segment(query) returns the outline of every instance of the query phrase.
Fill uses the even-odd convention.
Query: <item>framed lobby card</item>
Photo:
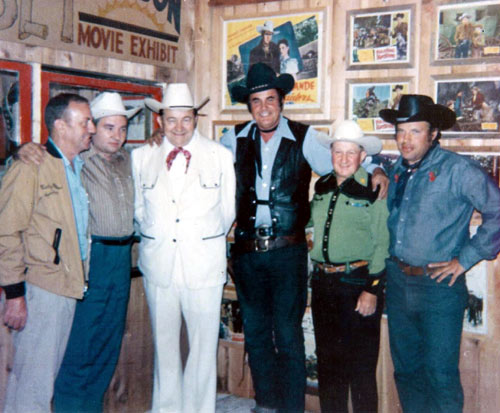
[[[443,132],[443,136],[449,135],[473,138],[500,138],[500,115],[499,111],[500,99],[500,76],[465,78],[453,78],[436,76],[435,85],[435,94],[434,98],[435,102],[447,106],[456,113],[457,121],[453,128]]]
[[[354,10],[347,13],[347,25],[348,29],[347,36],[347,70],[387,68],[405,68],[413,66],[414,5],[405,7],[393,7],[372,9]]]
[[[223,22],[222,85],[222,111],[247,111],[246,105],[232,100],[230,92],[233,87],[240,85],[245,86],[246,76],[251,65],[258,62],[265,63],[272,67],[278,75],[285,73],[291,74],[295,79],[295,86],[291,93],[286,96],[285,109],[289,110],[298,109],[309,109],[313,112],[321,111],[323,98],[322,93],[324,86],[324,71],[323,67],[324,55],[323,45],[324,37],[324,12],[320,10],[286,15],[278,15],[262,16],[246,19],[228,20]]]
[[[394,126],[386,122],[379,117],[379,111],[383,109],[397,109],[399,105],[399,101],[402,95],[410,93],[410,79],[394,79],[393,81],[384,83],[378,82],[359,82],[349,81],[347,85],[346,96],[346,118],[356,120],[365,133],[392,135],[394,134]]]
[[[434,44],[432,63],[440,65],[475,64],[491,62],[500,62],[500,3],[496,1],[471,1],[458,4],[447,4],[439,6],[437,10]]]

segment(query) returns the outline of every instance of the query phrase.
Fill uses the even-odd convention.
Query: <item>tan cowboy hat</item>
[[[121,96],[116,92],[103,92],[93,99],[90,105],[92,116],[95,120],[105,117],[110,116],[114,116],[118,115],[125,116],[129,119],[136,115],[142,108],[140,107],[127,110],[124,105]]]
[[[351,142],[361,146],[367,155],[377,155],[382,149],[382,143],[380,139],[374,136],[365,136],[363,131],[357,122],[353,120],[344,120],[339,124],[334,133],[333,137],[321,132],[317,136],[317,140],[324,146],[330,149],[334,142],[339,141]]]
[[[256,29],[258,30],[256,31],[262,34],[262,32],[269,32],[273,34],[279,34],[279,31],[274,31],[274,25],[272,21],[269,20],[265,22],[264,25],[258,25]]]
[[[145,105],[151,110],[157,113],[163,109],[168,109],[189,110],[193,109],[197,112],[209,101],[208,97],[197,106],[194,105],[193,97],[187,84],[185,83],[172,83],[168,85],[162,101],[161,103],[156,100],[151,98],[145,98]]]

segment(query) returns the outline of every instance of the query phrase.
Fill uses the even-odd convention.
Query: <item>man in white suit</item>
[[[216,393],[216,356],[220,318],[220,308],[223,286],[226,280],[226,236],[235,217],[235,179],[232,154],[221,145],[200,135],[196,128],[198,108],[194,106],[188,85],[180,83],[168,85],[162,104],[154,99],[145,99],[146,107],[159,114],[158,122],[166,138],[159,147],[146,145],[132,151],[132,166],[135,184],[135,218],[140,229],[139,267],[145,277],[145,287],[151,315],[155,347],[155,366],[152,412],[214,412]],[[189,356],[183,373],[179,343],[182,317],[186,322],[189,344]]]

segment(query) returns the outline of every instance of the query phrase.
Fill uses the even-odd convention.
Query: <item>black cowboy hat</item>
[[[285,95],[292,91],[295,82],[293,76],[289,74],[282,74],[278,77],[273,69],[263,63],[256,63],[250,67],[246,80],[246,87],[239,85],[233,87],[230,92],[233,99],[234,100],[241,103],[246,103],[250,94],[260,92],[271,89],[280,89]]]
[[[397,13],[395,17],[394,16],[393,21],[395,21],[399,18],[403,18],[402,19],[404,18],[404,14],[402,13]]]
[[[451,128],[455,124],[456,118],[455,112],[440,104],[435,104],[431,97],[423,95],[403,95],[400,101],[398,110],[388,109],[384,109],[379,112],[380,117],[387,122],[394,124],[410,122],[427,121],[434,127],[444,130]]]

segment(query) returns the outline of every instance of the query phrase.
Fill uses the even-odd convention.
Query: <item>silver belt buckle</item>
[[[267,239],[255,239],[255,252],[265,252],[269,251],[269,239],[270,237],[265,238]],[[261,243],[260,245],[261,240],[263,243],[263,247],[261,247]]]
[[[269,240],[271,237],[271,231],[272,227],[268,225],[264,224],[256,228],[255,229],[256,238],[259,240]]]

